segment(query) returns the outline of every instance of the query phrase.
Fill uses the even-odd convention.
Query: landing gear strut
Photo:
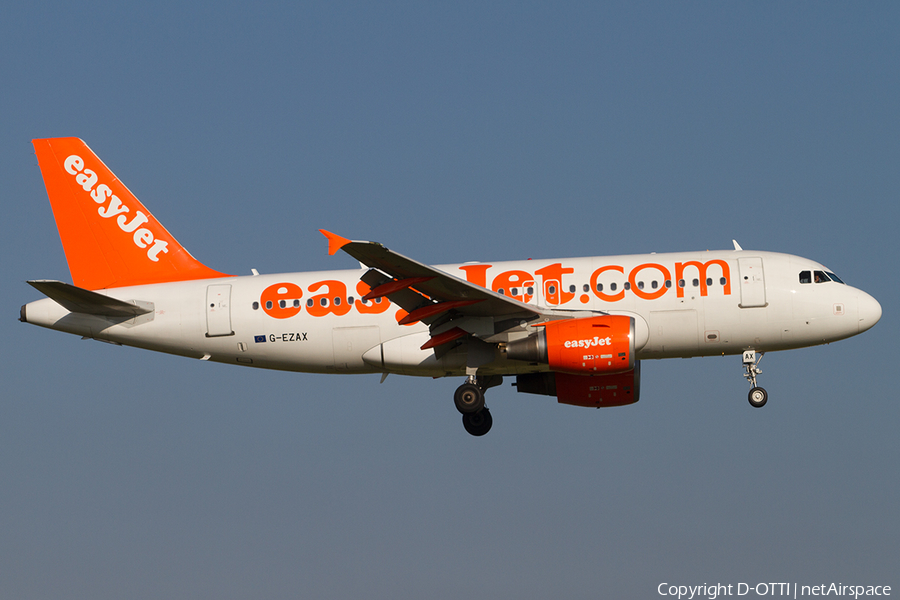
[[[752,387],[748,395],[748,402],[755,408],[761,408],[767,403],[767,393],[764,388],[757,386],[756,377],[763,372],[757,367],[764,354],[761,351],[758,355],[755,351],[751,350],[743,351],[743,364],[746,371],[743,376],[749,381]]]
[[[459,387],[454,394],[454,402],[457,409],[462,415],[463,426],[468,433],[474,436],[481,436],[487,433],[492,427],[492,418],[488,409],[485,405],[484,391],[489,388],[498,385],[502,382],[502,377],[497,376],[479,377],[469,375],[466,382]]]

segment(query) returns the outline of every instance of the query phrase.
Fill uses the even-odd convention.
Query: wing
[[[364,300],[386,297],[409,313],[399,324],[405,324],[421,321],[429,325],[432,338],[422,348],[439,348],[471,335],[483,340],[552,313],[535,306],[529,305],[473,284],[465,280],[392,251],[377,242],[352,241],[324,230],[319,231],[329,239],[329,253],[333,255],[340,249],[370,268],[361,278],[371,289]]]

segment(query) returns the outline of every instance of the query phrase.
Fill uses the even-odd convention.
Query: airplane
[[[733,240],[734,250],[471,263],[428,266],[371,241],[353,241],[322,229],[331,256],[342,250],[360,263],[359,269],[265,275],[232,276],[207,267],[185,250],[84,142],[76,137],[32,140],[73,281],[35,280],[27,282],[47,297],[21,306],[20,321],[101,341],[227,364],[310,373],[365,373],[441,377],[465,377],[453,396],[467,433],[484,436],[493,423],[484,392],[511,377],[518,392],[556,396],[558,403],[597,408],[633,404],[639,400],[641,360],[739,354],[750,387],[748,402],[757,409],[767,404],[768,392],[757,384],[763,353],[829,343],[865,332],[881,319],[882,307],[870,294],[846,284],[829,269],[810,259],[781,253],[744,250]]]

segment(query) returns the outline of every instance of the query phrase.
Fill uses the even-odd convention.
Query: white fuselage
[[[801,283],[801,273],[827,272],[822,265],[801,257],[769,252],[716,251],[447,265],[437,267],[443,271],[527,303],[560,311],[633,315],[638,359],[738,354],[747,348],[763,352],[822,344],[852,336],[871,327],[882,315],[877,301],[859,289],[833,281]],[[428,327],[420,322],[401,327],[397,321],[406,313],[386,300],[361,302],[367,288],[359,282],[364,269],[207,279],[117,288],[99,291],[120,300],[152,303],[153,312],[127,320],[73,313],[48,298],[24,306],[26,322],[91,338],[185,356],[253,367],[320,373],[394,372],[412,375],[435,376],[465,374],[465,344],[437,359],[433,351],[419,349],[429,338]],[[528,335],[533,324],[494,324],[490,318],[472,318],[460,326],[487,342],[504,342]],[[479,374],[510,374],[535,370],[534,366],[506,359],[498,348],[493,361],[479,368]]]

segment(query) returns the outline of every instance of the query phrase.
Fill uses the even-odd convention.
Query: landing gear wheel
[[[485,407],[479,412],[463,414],[462,416],[463,426],[468,433],[474,436],[483,436],[492,428],[492,418],[489,410]]]
[[[755,408],[762,408],[766,404],[767,400],[767,394],[766,390],[760,387],[753,387],[750,391],[748,396],[748,400],[751,405]]]
[[[454,395],[454,401],[457,409],[461,414],[466,415],[477,413],[484,408],[485,401],[484,394],[478,386],[472,383],[463,383],[456,391]]]

